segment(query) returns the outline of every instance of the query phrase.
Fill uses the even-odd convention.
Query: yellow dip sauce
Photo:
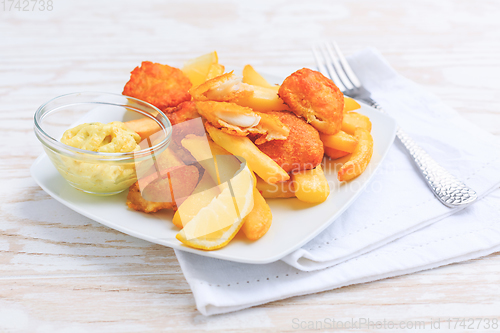
[[[125,124],[119,121],[115,121],[107,124],[103,124],[98,122],[81,124],[64,132],[61,142],[65,144],[73,147],[96,152],[113,153],[121,153],[130,152],[136,150],[141,139],[139,135],[127,128]]]
[[[62,165],[58,166],[67,180],[72,183],[77,187],[96,194],[113,194],[124,190],[133,184],[136,180],[135,162],[123,162],[103,161],[93,162],[90,160],[62,157]],[[117,121],[104,124],[98,122],[81,124],[64,132],[60,142],[73,147],[95,152],[112,153],[125,153],[140,150],[139,144],[141,140],[140,136],[126,127],[124,123]]]

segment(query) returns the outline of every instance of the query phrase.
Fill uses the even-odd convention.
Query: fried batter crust
[[[177,107],[164,109],[164,112],[169,119],[172,125],[176,125],[185,121],[194,119],[200,117],[197,110],[196,106],[196,102],[192,101],[188,101],[186,102],[180,103]]]
[[[150,171],[146,173],[142,180],[153,173],[170,170],[168,177],[163,177],[152,182],[144,188],[142,194],[138,181],[130,187],[126,203],[129,208],[147,213],[152,213],[164,209],[175,209],[182,203],[185,198],[191,194],[199,180],[199,171],[195,165],[186,165],[176,153],[169,147],[156,158],[156,164],[158,168],[152,167]],[[153,202],[152,198],[161,200]]]
[[[201,118],[199,123],[189,121],[200,117],[196,106],[196,102],[192,101],[180,103],[176,108],[170,108],[164,111],[170,121],[172,125],[172,138],[175,143],[183,150],[181,142],[187,135],[192,134],[199,136],[205,135],[204,127],[201,123]],[[189,152],[185,151],[186,154],[190,155]]]
[[[158,202],[148,201],[143,198],[139,186],[139,182],[135,182],[129,189],[126,203],[128,207],[134,210],[143,212],[148,213],[153,213],[163,209],[171,209],[175,206],[173,202]]]
[[[332,81],[324,76],[320,73],[306,68],[303,68],[293,73],[285,79],[279,89],[278,94],[295,114],[304,118],[319,131],[326,134],[336,134],[340,129],[342,124],[344,100],[342,93]]]
[[[241,106],[234,103],[211,101],[197,101],[196,106],[200,115],[217,128],[229,134],[237,136],[246,136],[250,134],[262,134],[254,143],[261,144],[267,141],[276,140],[284,140],[288,136],[289,130],[277,117],[268,113],[255,112],[250,108]],[[231,120],[226,118],[226,120],[222,119],[223,115],[229,116],[229,118],[241,116],[254,121],[253,125],[244,127],[231,122]]]
[[[153,63],[148,61],[143,61],[140,67],[136,67],[131,73],[130,79],[125,86],[122,94],[140,99],[150,103],[162,110],[170,107],[174,107],[183,102],[192,99],[189,90],[192,85],[189,79],[180,69],[157,63]]]
[[[286,111],[281,111],[277,112],[268,112],[277,116],[285,126],[287,126],[290,130],[289,134],[286,140],[274,140],[258,145],[259,149],[271,158],[287,172],[312,169],[321,163],[324,153],[323,144],[316,129],[294,114]],[[250,136],[251,140],[255,140],[256,136]]]
[[[223,102],[230,102],[253,95],[253,90],[252,86],[241,82],[242,79],[231,72],[221,75],[209,80],[198,86],[194,87],[190,90],[193,100],[200,101],[205,101],[209,100]]]

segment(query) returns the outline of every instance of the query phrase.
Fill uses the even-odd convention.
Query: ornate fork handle
[[[436,197],[446,206],[452,208],[459,206],[470,204],[477,199],[477,195],[475,191],[467,186],[462,182],[452,175],[427,154],[423,149],[419,147],[415,141],[398,126],[396,133],[397,136],[413,158],[416,164],[420,170],[426,182]],[[385,113],[378,103],[374,101],[370,98],[368,101],[373,107]]]

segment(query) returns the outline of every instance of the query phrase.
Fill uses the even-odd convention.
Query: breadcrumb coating
[[[286,140],[274,140],[258,145],[259,149],[271,158],[287,172],[291,172],[296,171],[312,169],[321,163],[324,155],[324,148],[318,132],[315,128],[308,124],[301,118],[290,112],[284,111],[270,112],[268,114],[276,115],[284,125],[291,129]],[[253,141],[256,138],[250,135],[250,137]]]
[[[340,129],[342,124],[343,116],[344,98],[342,93],[332,81],[319,72],[304,68],[293,73],[285,79],[279,89],[278,94],[282,99],[296,115],[302,117],[319,131],[326,134],[336,134]]]
[[[131,73],[130,79],[125,86],[122,94],[140,99],[154,105],[162,111],[169,107],[174,107],[185,101],[189,101],[191,98],[189,91],[192,85],[189,79],[180,69],[157,63],[153,63],[148,61],[143,61],[140,67],[136,67]]]

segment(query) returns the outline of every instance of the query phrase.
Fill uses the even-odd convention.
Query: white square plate
[[[331,187],[331,194],[324,203],[313,205],[302,202],[295,198],[287,199],[268,199],[273,215],[272,225],[267,234],[257,241],[251,242],[238,234],[225,248],[214,251],[204,251],[186,247],[174,237],[179,231],[170,221],[173,215],[171,211],[160,212],[153,214],[145,214],[128,209],[125,203],[127,192],[109,197],[93,196],[76,190],[65,181],[52,164],[47,155],[40,156],[31,167],[31,173],[36,182],[52,197],[73,210],[104,225],[135,237],[159,244],[209,257],[245,263],[262,264],[276,261],[305,244],[328,226],[351,205],[368,184],[385,157],[395,137],[396,125],[393,119],[366,105],[360,103],[362,107],[357,111],[369,117],[372,123],[372,134],[374,141],[374,150],[372,160],[364,173],[351,182],[341,183],[337,180],[337,168],[332,161],[325,159],[324,171]]]

